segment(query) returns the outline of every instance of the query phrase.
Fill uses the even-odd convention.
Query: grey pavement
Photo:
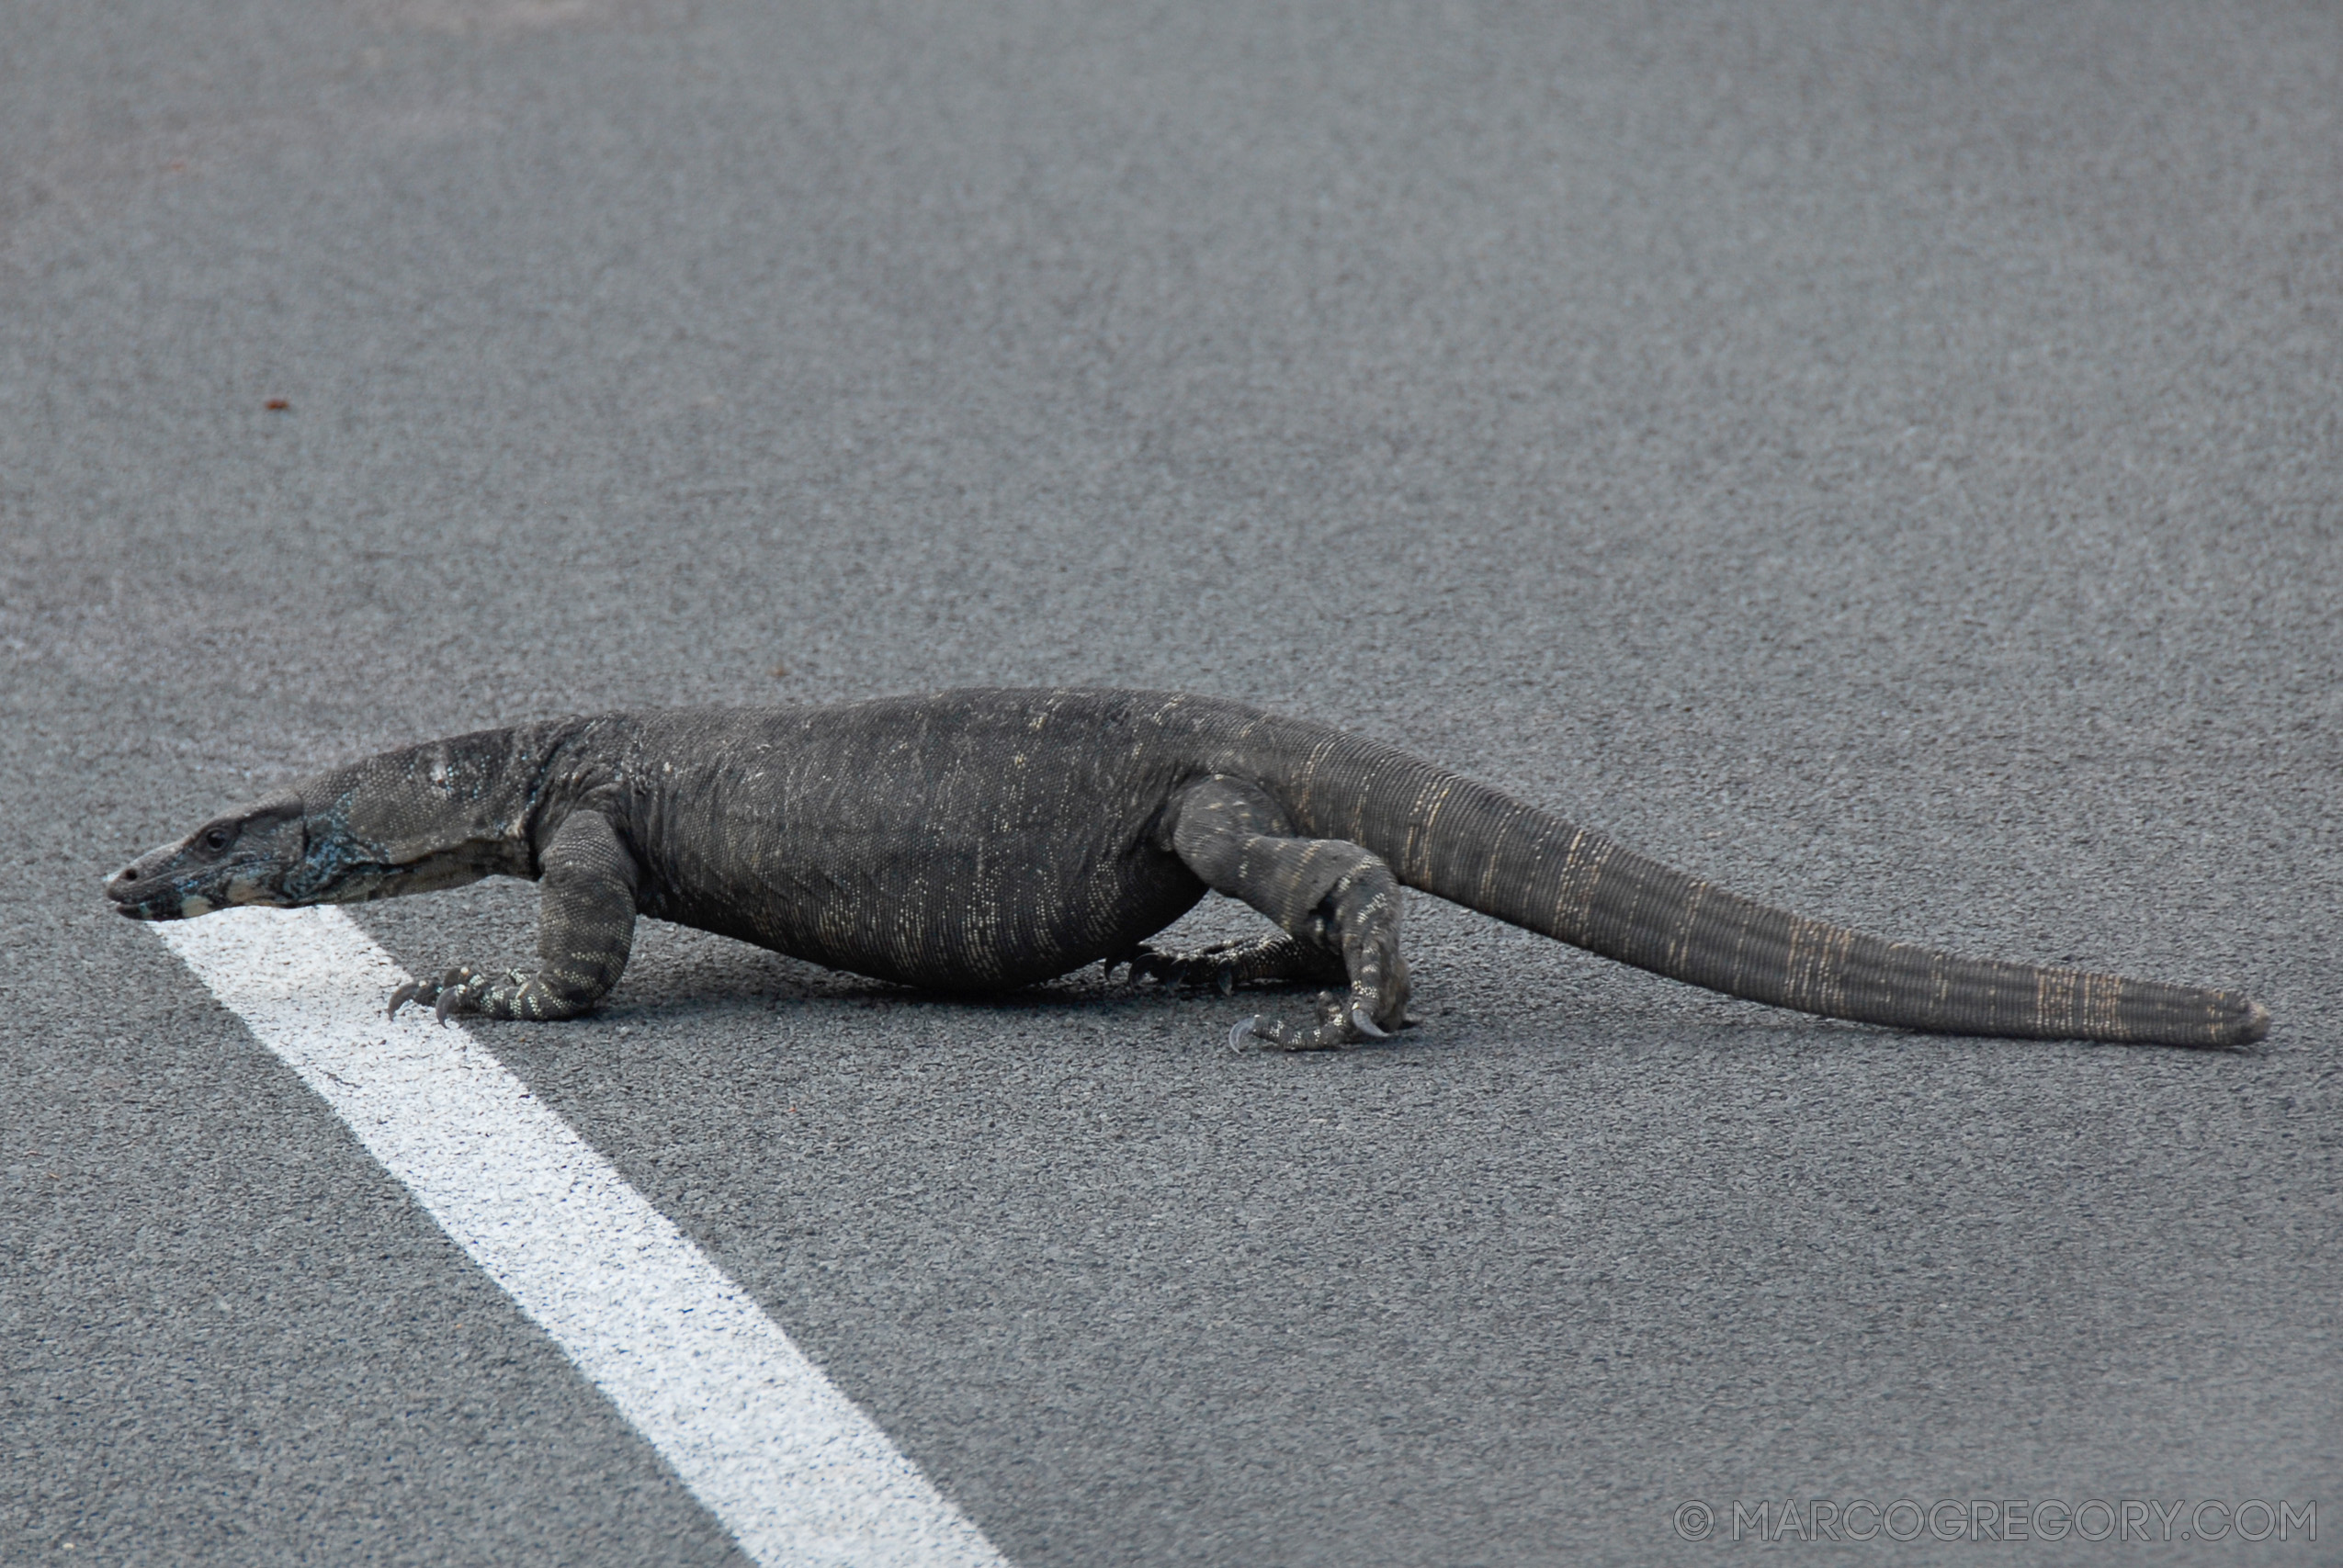
[[[0,11],[0,781],[10,891],[0,921],[0,1562],[678,1564],[743,1560],[647,1445],[152,935],[100,908],[98,880],[132,853],[291,773],[423,736],[617,705],[830,700],[968,682],[1195,687],[1344,723],[1431,754],[1744,891],[1907,940],[2249,989],[2277,1024],[2243,1055],[1904,1036],[1718,999],[1420,899],[1409,913],[1424,1028],[1336,1056],[1230,1055],[1231,1002],[1072,979],[986,1005],[932,999],[660,927],[599,1016],[476,1034],[739,1280],[1018,1564],[1698,1564],[1760,1556],[1725,1539],[1733,1500],[2315,1500],[2319,1541],[1773,1546],[1862,1562],[2343,1562],[2343,13],[2318,4],[1198,5],[630,0],[17,0]],[[364,925],[413,969],[526,953],[534,891],[505,883],[363,910]],[[1690,1501],[1718,1510],[1717,1536],[1688,1542],[1672,1522]]]

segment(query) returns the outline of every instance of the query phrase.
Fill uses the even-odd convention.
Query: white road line
[[[436,1028],[426,1011],[387,1020],[383,1004],[406,974],[340,910],[245,908],[153,928],[191,970],[350,1125],[370,1151],[611,1400],[759,1564],[1007,1566],[984,1537],[747,1296],[557,1115],[458,1027]]]

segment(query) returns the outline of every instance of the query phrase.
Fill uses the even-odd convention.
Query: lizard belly
[[[804,843],[725,872],[689,876],[645,908],[645,912],[737,938],[818,964],[911,986],[953,990],[993,990],[1028,985],[1123,953],[1194,907],[1206,889],[1175,857],[1143,847],[1101,860],[1067,852],[1070,847],[1011,840],[958,846],[927,842],[901,853],[843,853],[835,840],[810,852]]]

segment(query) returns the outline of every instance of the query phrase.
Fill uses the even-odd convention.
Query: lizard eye
[[[216,852],[226,849],[233,838],[232,830],[224,827],[217,827],[204,833],[202,842],[206,848]]]

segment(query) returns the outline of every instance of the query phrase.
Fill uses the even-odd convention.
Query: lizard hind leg
[[[1398,882],[1384,861],[1349,840],[1296,838],[1278,807],[1257,786],[1238,779],[1215,776],[1183,790],[1170,816],[1170,847],[1205,884],[1258,909],[1283,929],[1286,936],[1228,953],[1194,956],[1225,961],[1233,978],[1248,970],[1285,977],[1342,981],[1343,989],[1320,994],[1314,1025],[1258,1019],[1239,1027],[1232,1040],[1249,1033],[1272,1046],[1292,1050],[1329,1049],[1383,1035],[1408,1023],[1409,976],[1398,941],[1401,906]]]

